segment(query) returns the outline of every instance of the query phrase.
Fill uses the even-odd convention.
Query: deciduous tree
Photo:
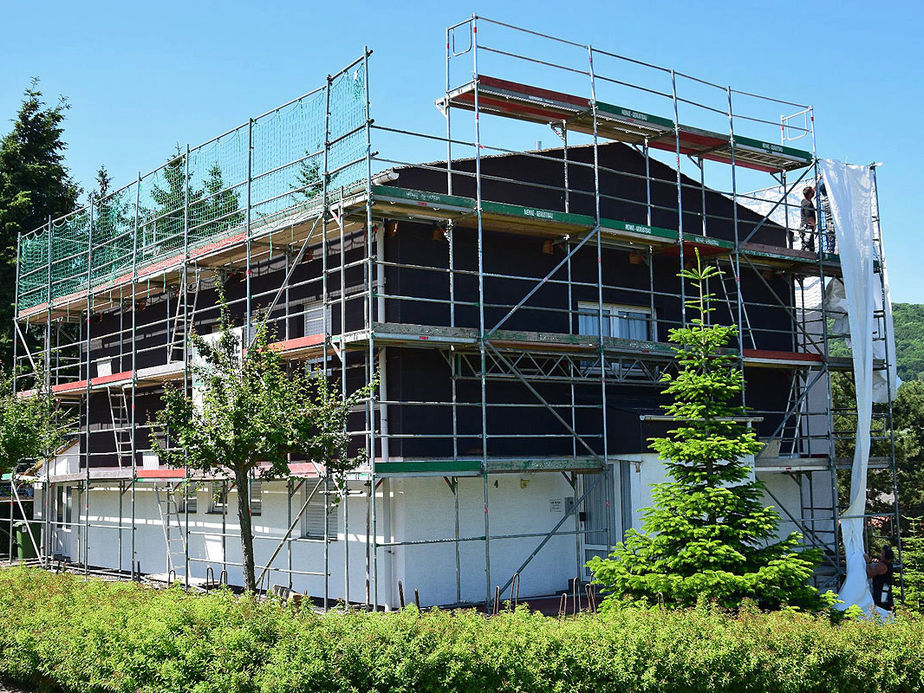
[[[350,455],[346,420],[351,409],[374,391],[375,382],[343,398],[321,372],[304,366],[288,372],[278,353],[271,347],[264,321],[258,323],[252,344],[246,349],[233,325],[226,301],[220,297],[220,331],[216,342],[192,334],[192,346],[197,355],[192,364],[193,378],[201,385],[201,399],[195,399],[183,390],[167,386],[163,398],[163,408],[156,414],[156,424],[169,435],[171,446],[166,446],[158,435],[152,434],[152,445],[165,463],[209,475],[230,474],[237,487],[237,512],[240,525],[245,590],[256,590],[249,482],[256,475],[266,479],[288,477],[288,454],[294,454],[323,465],[336,487],[361,460],[364,453]]]
[[[74,422],[61,408],[41,383],[45,380],[40,372],[34,378],[41,385],[32,391],[17,393],[14,388],[14,378],[6,371],[0,371],[0,473],[6,473],[15,469],[20,462],[49,456],[64,442]]]

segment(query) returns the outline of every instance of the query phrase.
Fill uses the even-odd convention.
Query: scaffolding
[[[382,605],[379,561],[392,550],[450,543],[455,549],[456,602],[463,603],[461,546],[483,545],[485,604],[509,587],[553,537],[575,536],[575,576],[581,578],[586,546],[613,546],[620,538],[611,514],[591,529],[579,517],[600,494],[614,494],[619,465],[639,464],[646,434],[665,424],[655,405],[661,376],[674,366],[666,330],[686,323],[685,286],[655,275],[670,264],[674,276],[696,252],[721,268],[719,317],[740,326],[736,354],[747,376],[787,383],[779,406],[754,407],[751,387],[743,396],[767,445],[754,462],[756,475],[788,475],[798,484],[799,508],[775,500],[785,520],[826,553],[818,584],[832,584],[843,573],[837,536],[838,478],[850,464],[839,456],[831,395],[831,373],[851,374],[851,359],[829,353],[834,340],[825,292],[841,271],[823,216],[808,248],[789,194],[817,180],[813,108],[733,88],[615,53],[474,15],[446,29],[445,92],[435,101],[445,120],[445,133],[424,133],[374,122],[370,113],[369,49],[320,87],[175,157],[124,187],[18,239],[15,365],[43,364],[47,387],[78,414],[72,465],[48,459],[36,473],[42,493],[42,562],[55,559],[54,531],[71,528],[80,538],[77,565],[90,573],[89,544],[116,535],[120,574],[137,577],[137,491],[154,490],[166,547],[162,574],[191,584],[217,584],[228,571],[226,503],[221,505],[222,562],[191,556],[189,482],[209,482],[226,499],[231,480],[199,477],[152,462],[146,408],[166,382],[194,393],[188,332],[215,321],[214,288],[223,284],[246,344],[255,320],[266,317],[284,359],[323,367],[346,394],[381,373],[381,387],[351,416],[350,435],[366,456],[340,494],[365,501],[365,516],[351,521],[348,502],[343,503],[344,542],[362,543],[363,596],[350,595],[351,550],[343,548],[344,591],[339,600]],[[288,532],[256,535],[275,549],[259,571],[261,582],[292,585],[294,575],[321,576],[325,609],[329,601],[332,486],[325,470],[310,460],[293,460],[286,491]],[[492,530],[491,479],[504,473],[564,475],[575,496],[558,523],[522,533]],[[454,535],[395,541],[380,525],[394,479],[443,478],[455,527]],[[444,397],[418,396],[389,384],[389,356],[434,356],[450,373]],[[323,566],[310,572],[293,569],[294,529],[313,498],[324,499]],[[429,229],[442,257],[435,263],[386,252],[402,224]],[[528,269],[497,255],[496,234],[536,241],[548,262]],[[466,537],[460,531],[460,485],[479,484],[484,532]],[[492,545],[512,540],[530,543],[521,567],[510,575],[491,571]],[[118,522],[90,525],[91,489],[118,490]],[[896,476],[890,395],[875,432],[887,452],[871,464]],[[77,484],[84,520],[53,513],[53,487]],[[632,418],[637,454],[612,449],[614,418],[623,424]],[[553,132],[557,148],[499,146],[488,142],[520,141],[540,128]],[[898,540],[897,492],[888,511],[875,514],[876,524]],[[637,279],[624,282],[606,266],[623,258]],[[556,175],[544,180],[518,173],[533,166]],[[885,268],[877,213],[877,256],[880,279]],[[428,425],[410,426],[421,411],[436,412]],[[525,425],[533,417],[545,422],[541,433]],[[196,563],[205,564],[206,579],[192,577]],[[632,166],[615,166],[613,156],[631,158]],[[613,307],[617,295],[636,312]],[[412,454],[415,444],[440,453]],[[888,370],[893,355],[874,364]],[[883,314],[878,338],[887,341]]]

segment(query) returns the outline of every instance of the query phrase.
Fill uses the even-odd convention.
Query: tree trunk
[[[256,592],[252,524],[248,476],[247,472],[243,470],[235,470],[235,478],[238,490],[237,496],[238,500],[237,505],[241,539],[244,587],[247,592]]]

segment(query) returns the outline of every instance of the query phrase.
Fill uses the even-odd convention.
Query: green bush
[[[185,594],[180,588],[157,591],[126,583],[110,583],[17,568],[0,572],[0,677],[70,691],[259,691],[268,692],[313,691],[663,691],[909,691],[924,688],[924,617],[903,614],[893,623],[847,622],[833,626],[827,619],[790,611],[763,613],[751,607],[732,614],[706,607],[679,611],[625,607],[604,615],[585,615],[559,620],[519,609],[489,619],[473,611],[419,613],[413,608],[390,614],[297,612],[274,601],[260,603],[221,592],[204,597]]]

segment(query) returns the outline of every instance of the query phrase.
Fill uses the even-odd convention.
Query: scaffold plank
[[[477,209],[476,201],[472,198],[387,186],[372,186],[373,211],[376,216],[444,221],[455,220],[461,227],[474,226]],[[488,230],[535,235],[547,238],[578,237],[597,228],[592,216],[500,202],[482,201],[482,221]],[[740,251],[756,265],[812,274],[821,262],[829,276],[836,276],[840,269],[838,255],[826,253],[820,257],[807,251],[763,244],[747,243],[740,246]],[[603,218],[600,223],[602,238],[606,243],[622,247],[656,247],[669,252],[678,252],[678,230],[613,219]],[[251,233],[252,241],[261,239],[280,248],[307,239],[317,212],[299,207],[288,217],[276,215],[273,220],[262,225],[262,231]],[[245,259],[247,233],[237,232],[200,243],[189,250],[189,263],[211,267],[230,266]],[[135,274],[136,300],[161,291],[164,284],[179,282],[184,259],[181,253],[138,266]],[[51,315],[76,320],[86,308],[88,296],[85,289],[52,300]],[[94,297],[95,309],[117,306],[122,299],[121,292],[133,283],[131,272],[93,286],[91,294],[96,297],[119,295],[101,306]],[[734,242],[726,240],[684,233],[684,244],[711,256],[734,253]],[[339,211],[346,217],[365,209],[366,193],[357,193],[344,200]],[[50,306],[44,302],[19,311],[18,320],[44,315]],[[340,235],[337,225],[331,224],[327,236],[332,239]],[[347,235],[362,231],[362,224],[357,224]],[[322,242],[318,231],[316,243]]]
[[[403,458],[396,460],[376,461],[376,477],[415,476],[476,476],[482,472],[482,459],[478,457],[461,457],[459,458],[441,458],[431,459]],[[526,457],[488,457],[486,472],[491,473],[509,473],[573,471],[589,473],[599,471],[602,467],[600,460],[593,457],[548,457],[544,458]]]
[[[808,166],[814,161],[810,152],[787,146],[738,135],[733,138],[729,135],[681,124],[675,129],[673,120],[625,107],[599,101],[595,104],[588,98],[541,88],[485,75],[478,75],[475,80],[450,92],[436,103],[442,108],[453,107],[474,111],[476,87],[478,91],[478,107],[480,111],[520,120],[550,125],[567,124],[567,129],[627,143],[647,142],[652,148],[673,151],[679,146],[681,153],[723,163],[730,163],[766,172],[790,171]]]

